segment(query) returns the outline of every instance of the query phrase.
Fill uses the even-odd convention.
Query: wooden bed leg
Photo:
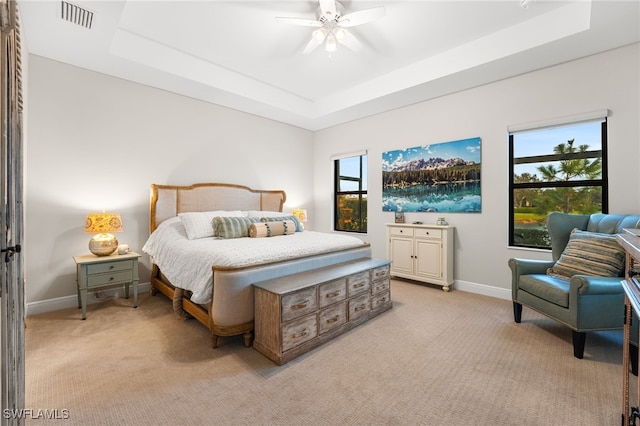
[[[218,340],[218,336],[212,333],[211,336],[211,344],[213,349],[216,349],[217,347]]]
[[[243,334],[244,340],[244,346],[246,347],[250,347],[251,345],[252,335],[251,331],[248,331]]]

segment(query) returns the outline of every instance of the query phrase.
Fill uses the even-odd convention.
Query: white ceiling
[[[364,47],[355,53],[342,45],[330,57],[321,47],[308,55],[302,53],[313,28],[288,25],[275,20],[276,15],[314,19],[318,1],[215,1],[147,1],[68,1],[94,12],[91,30],[62,19],[60,0],[18,0],[21,12],[24,44],[30,53],[312,130],[317,130],[417,102],[640,41],[640,0],[551,1],[531,0],[527,8],[520,7],[520,0],[480,1],[425,0],[421,1],[382,1],[342,0],[346,13],[382,6],[387,10],[384,18],[351,29]]]

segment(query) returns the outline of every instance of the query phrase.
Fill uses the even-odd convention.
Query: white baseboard
[[[512,300],[511,289],[507,289],[470,282],[458,280],[455,281],[453,288],[459,290],[493,297],[508,300]]]
[[[77,294],[72,295],[28,303],[26,307],[26,315],[30,316],[63,309],[72,308],[78,308],[78,299]],[[112,287],[114,288],[100,289],[93,291],[89,291],[87,295],[87,304],[98,303],[105,300],[124,297],[124,287]],[[150,282],[138,284],[138,294],[144,293],[150,291]],[[101,294],[100,298],[96,297],[96,294]],[[132,288],[130,285],[130,292],[132,292]]]
[[[78,303],[77,294],[46,300],[28,303],[27,306],[27,316],[35,315],[68,308],[78,307]],[[511,289],[505,289],[466,281],[456,280],[453,287],[455,289],[507,300],[511,300]],[[102,296],[98,299],[93,292],[89,292],[88,297],[87,304],[98,303],[106,299],[117,298],[124,297],[124,289],[119,287],[99,290]],[[150,282],[138,284],[138,294],[150,291]]]

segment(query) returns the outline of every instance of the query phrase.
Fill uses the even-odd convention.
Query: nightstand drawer
[[[131,270],[110,273],[89,275],[87,281],[88,288],[89,287],[105,285],[113,283],[114,284],[129,282],[133,281],[133,275]]]
[[[119,261],[109,262],[103,263],[91,264],[87,266],[87,274],[89,275],[120,271],[127,270],[131,270],[133,267],[133,260],[129,260],[127,261]]]

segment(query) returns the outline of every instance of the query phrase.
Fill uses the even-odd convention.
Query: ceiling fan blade
[[[319,0],[320,8],[323,16],[328,20],[332,20],[335,18],[336,14],[336,4],[335,0]]]
[[[368,9],[347,14],[341,17],[338,22],[338,25],[346,28],[367,23],[374,20],[384,17],[386,13],[385,9],[382,5],[381,7],[379,7]]]
[[[289,17],[275,17],[276,21],[288,24],[300,26],[313,27],[321,27],[322,23],[318,21],[309,19]]]
[[[348,48],[353,51],[358,51],[361,49],[362,45],[358,39],[350,32],[342,28],[337,30],[336,37],[339,43],[340,43]]]
[[[319,41],[316,39],[312,37],[311,39],[303,51],[303,54],[308,54],[314,51],[317,47],[321,45],[323,41]]]

